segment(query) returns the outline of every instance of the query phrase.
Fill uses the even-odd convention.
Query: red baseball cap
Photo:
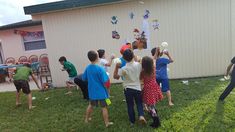
[[[123,54],[125,50],[130,49],[131,49],[131,46],[130,45],[126,45],[126,44],[122,46],[120,50],[120,53]]]

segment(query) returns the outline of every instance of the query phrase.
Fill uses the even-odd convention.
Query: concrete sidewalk
[[[6,82],[4,83],[0,83],[0,92],[11,92],[9,91],[13,92],[11,91],[16,91],[16,89],[13,82],[10,83]],[[32,90],[37,90],[38,89],[35,83],[33,82],[35,81],[30,81],[29,83],[31,91]]]

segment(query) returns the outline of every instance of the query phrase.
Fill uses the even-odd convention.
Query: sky
[[[24,12],[23,7],[26,6],[38,4],[51,2],[58,1],[60,0],[0,0],[0,26],[13,23],[22,21],[31,19],[31,16],[29,15],[25,15]]]

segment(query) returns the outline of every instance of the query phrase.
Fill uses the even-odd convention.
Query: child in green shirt
[[[15,74],[13,78],[14,80],[14,84],[17,90],[16,93],[16,106],[17,106],[21,105],[20,100],[20,92],[21,88],[24,94],[25,93],[28,97],[28,101],[29,109],[31,109],[35,107],[36,106],[32,106],[32,95],[28,81],[29,80],[29,76],[31,76],[34,81],[39,89],[40,89],[40,88],[36,79],[34,75],[33,74],[31,67],[31,65],[29,64],[24,64],[24,66],[22,67],[17,68],[15,72]]]
[[[67,61],[66,57],[62,56],[63,57],[60,57],[59,61],[62,66],[63,64],[63,68],[62,71],[67,71],[67,72],[69,76],[68,81],[67,79],[66,83],[68,89],[68,92],[65,94],[72,94],[71,88],[74,84],[75,86],[74,79],[75,79],[77,75],[77,71],[75,67],[71,62]]]

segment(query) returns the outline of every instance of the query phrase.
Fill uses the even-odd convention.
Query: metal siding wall
[[[235,1],[233,0],[231,0],[231,8],[232,6],[231,11],[231,41],[232,39],[231,47],[232,45],[231,52],[231,57],[234,57],[235,55]]]
[[[67,73],[60,72],[60,65],[58,62],[58,58],[63,55],[67,57],[69,61],[75,64],[80,74],[89,62],[86,55],[88,50],[92,49],[96,50],[100,48],[105,48],[107,53],[114,53],[118,56],[120,56],[119,49],[125,38],[133,39],[133,28],[137,27],[140,28],[142,21],[142,16],[145,9],[149,9],[151,12],[150,21],[157,18],[160,22],[160,31],[154,31],[151,28],[151,37],[152,47],[159,44],[163,41],[167,41],[169,44],[169,50],[175,61],[174,63],[170,65],[170,78],[182,78],[207,76],[223,74],[229,57],[231,56],[230,50],[231,50],[230,30],[231,26],[230,19],[230,0],[145,0],[145,5],[140,4],[136,1],[112,5],[81,9],[67,11],[47,14],[42,15],[43,27],[45,33],[49,56],[51,64],[51,69],[54,81],[57,86],[65,86],[64,82],[67,77]],[[121,40],[113,40],[111,37],[111,31],[115,29],[121,34]],[[115,28],[110,22],[113,15],[118,16],[119,22]],[[128,14],[132,11],[136,14],[135,21],[130,21]],[[150,55],[150,50],[145,50],[142,55]],[[113,73],[113,67],[109,70]]]

